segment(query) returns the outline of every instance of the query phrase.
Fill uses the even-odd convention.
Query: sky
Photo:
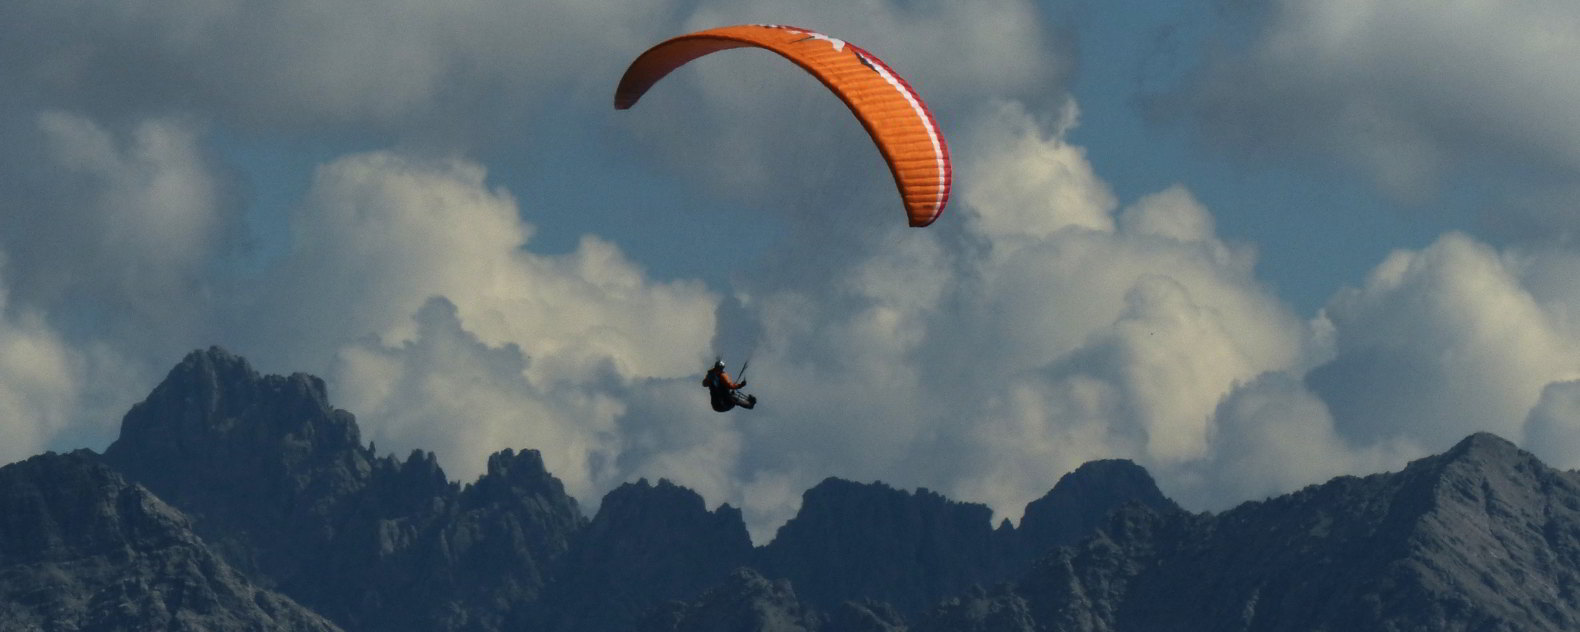
[[[1580,467],[1580,116],[1580,5],[1568,0],[1362,0],[1175,3],[1161,0],[779,0],[151,1],[95,3],[17,0],[0,7],[0,463],[51,450],[107,447],[125,414],[188,352],[218,344],[268,372],[318,374],[382,454],[431,449],[454,481],[475,480],[495,450],[534,448],[586,509],[626,480],[666,478],[742,510],[759,544],[798,509],[801,492],[829,476],[937,491],[1018,522],[1024,507],[1083,461],[1126,457],[1148,468],[1164,492],[1192,510],[1216,511],[1343,475],[1393,470],[1477,431],[1496,432],[1562,468]],[[909,229],[883,161],[844,106],[794,66],[762,50],[723,51],[675,71],[628,112],[610,107],[623,68],[651,44],[684,32],[740,23],[791,23],[860,44],[907,78],[932,108],[954,156],[954,197],[934,226]],[[746,373],[759,408],[716,415],[698,381],[717,354]]]

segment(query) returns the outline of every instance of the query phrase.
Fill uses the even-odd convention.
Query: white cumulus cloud
[[[1342,290],[1324,311],[1334,328],[1336,358],[1312,372],[1309,381],[1331,407],[1343,435],[1365,443],[1409,437],[1431,450],[1443,449],[1469,433],[1485,429],[1519,441],[1523,422],[1544,388],[1551,380],[1572,379],[1580,368],[1576,341],[1521,281],[1509,258],[1462,234],[1447,234],[1425,250],[1396,252],[1375,269],[1362,287]]]
[[[196,328],[213,289],[210,266],[234,246],[238,219],[227,215],[227,182],[198,142],[201,131],[178,119],[143,120],[121,134],[83,116],[59,111],[46,111],[36,116],[38,146],[24,148],[49,176],[29,179],[20,187],[33,207],[6,214],[0,221],[7,229],[0,242],[11,255],[13,284],[19,297],[32,303],[57,307],[81,296],[93,296],[115,310],[103,326],[128,332],[162,328],[177,331]]]
[[[69,346],[44,321],[41,314],[34,310],[18,308],[8,303],[3,274],[0,277],[0,431],[7,439],[0,443],[0,464],[24,459],[51,446],[56,434],[69,425],[77,409],[78,381]]]
[[[547,463],[583,498],[600,496],[601,463],[611,463],[621,444],[612,420],[627,408],[620,393],[637,381],[691,375],[711,351],[717,297],[697,281],[655,282],[611,244],[590,235],[571,253],[539,256],[526,248],[532,231],[509,192],[487,187],[482,167],[461,161],[427,161],[390,151],[346,156],[322,167],[305,203],[294,216],[292,251],[249,312],[254,346],[267,363],[330,372],[331,382],[383,450],[433,449],[451,476],[465,480],[483,471],[487,454],[506,447],[542,449]]]

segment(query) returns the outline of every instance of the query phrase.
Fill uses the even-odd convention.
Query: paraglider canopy
[[[648,49],[629,66],[615,91],[614,104],[617,109],[631,108],[659,79],[693,59],[722,50],[745,47],[763,48],[786,58],[816,77],[847,105],[873,139],[893,175],[911,226],[923,227],[935,222],[947,204],[952,181],[952,168],[946,143],[931,112],[910,85],[876,56],[848,42],[812,31],[788,26],[759,24],[722,27],[675,37]]]

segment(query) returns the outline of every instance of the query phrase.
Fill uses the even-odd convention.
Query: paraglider
[[[711,406],[717,412],[727,412],[736,407],[751,409],[755,407],[757,399],[754,395],[744,394],[738,390],[746,386],[746,381],[735,382],[725,370],[725,362],[721,359],[716,359],[713,367],[706,372],[702,384],[709,389]],[[745,368],[743,364],[742,375],[744,376]]]
[[[717,51],[745,47],[757,47],[777,53],[812,74],[845,103],[867,131],[890,168],[911,226],[924,227],[936,221],[949,200],[952,176],[948,147],[933,116],[911,86],[876,56],[848,42],[805,29],[781,25],[756,24],[715,28],[675,37],[653,46],[634,60],[620,80],[614,96],[615,109],[630,109],[654,84],[675,69],[695,59]]]
[[[675,69],[705,55],[734,48],[755,47],[776,53],[813,75],[848,107],[872,139],[892,174],[910,226],[924,228],[937,220],[948,203],[952,181],[952,168],[948,147],[934,117],[912,86],[872,53],[846,41],[806,29],[774,24],[754,24],[715,28],[678,36],[657,44],[637,57],[623,74],[614,94],[614,107],[622,111],[633,106],[649,89]],[[723,360],[717,360],[701,382],[709,391],[712,408],[719,412],[756,406],[757,397],[739,392],[746,382],[734,382],[724,368]]]

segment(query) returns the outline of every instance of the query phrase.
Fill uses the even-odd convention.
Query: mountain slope
[[[1241,506],[1217,516],[1164,513],[1133,506],[1114,515],[1098,536],[1046,558],[1016,583],[1012,597],[1029,603],[1039,629],[1050,630],[1572,630],[1580,623],[1580,484],[1575,474],[1553,470],[1503,439],[1477,433],[1441,455],[1418,460],[1400,472],[1358,478],[1344,477],[1285,496]],[[1003,596],[982,601],[1006,608],[1010,600]]]
[[[829,610],[843,601],[870,598],[891,604],[903,611],[916,611],[974,584],[1003,578],[1011,548],[1009,529],[993,530],[991,510],[985,505],[955,502],[925,489],[913,493],[894,489],[881,483],[861,484],[830,477],[804,494],[801,509],[760,552],[758,564],[766,576],[788,578],[805,601],[817,607]]]
[[[263,630],[328,632],[339,628],[287,598],[259,588],[229,566],[190,531],[188,518],[139,487],[128,483],[88,451],[62,455],[50,453],[0,468],[0,621],[0,630],[129,630],[256,631]]]
[[[701,495],[662,479],[654,486],[644,479],[615,489],[605,496],[598,512],[587,528],[579,533],[569,553],[562,560],[560,573],[545,601],[546,629],[568,630],[627,630],[644,614],[665,601],[690,598],[725,580],[731,572],[748,563],[753,548],[739,510],[725,505],[709,513]]]
[[[487,474],[464,489],[448,481],[432,455],[416,451],[405,460],[379,456],[361,443],[354,417],[329,405],[323,381],[305,374],[260,376],[246,361],[217,348],[190,353],[145,400],[126,414],[119,439],[106,450],[105,461],[193,517],[196,530],[242,571],[354,630],[495,630],[539,599],[556,559],[568,549],[571,536],[585,522],[575,504],[535,451],[504,451],[490,457]]]

